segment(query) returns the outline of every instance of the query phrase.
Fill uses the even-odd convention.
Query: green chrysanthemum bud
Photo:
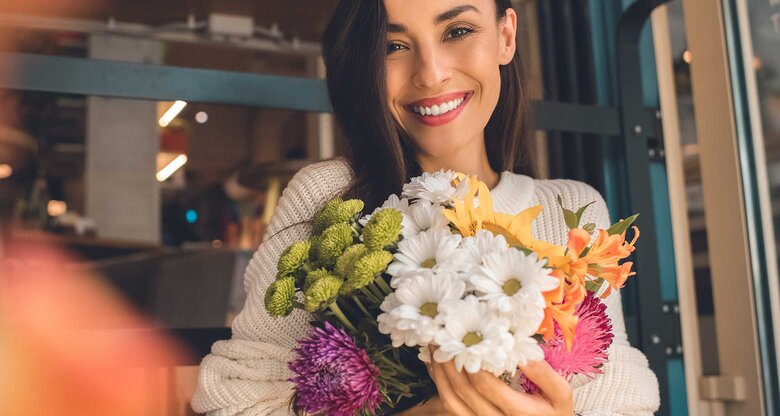
[[[364,244],[356,244],[347,248],[338,258],[335,264],[334,271],[338,276],[345,278],[349,269],[356,260],[369,251]]]
[[[332,225],[339,223],[349,223],[358,213],[362,211],[364,204],[361,200],[355,199],[344,201],[340,198],[334,198],[326,203],[315,217],[314,222],[314,233],[318,234]]]
[[[327,269],[321,268],[308,272],[304,281],[303,290],[305,292],[309,290],[313,283],[322,278],[328,276],[334,276]]]
[[[342,280],[332,275],[326,275],[314,281],[305,293],[304,309],[310,312],[315,312],[325,308],[336,300],[343,282]]]
[[[387,246],[397,243],[402,229],[402,224],[403,214],[398,210],[390,208],[385,208],[372,215],[370,219],[363,230],[363,241],[370,250],[382,250]]]
[[[320,237],[317,251],[319,263],[324,266],[329,267],[333,266],[338,258],[344,251],[348,247],[353,243],[353,230],[351,226],[345,223],[338,223],[331,226],[324,230]]]
[[[341,288],[341,294],[348,294],[369,284],[386,269],[388,265],[393,259],[393,254],[387,251],[381,250],[377,251],[370,251],[355,261],[347,274],[347,280]]]
[[[284,276],[294,274],[302,267],[309,256],[309,252],[311,248],[311,242],[307,240],[294,243],[286,248],[280,257],[277,266],[277,276]]]
[[[267,312],[274,317],[280,317],[289,315],[293,309],[293,302],[295,294],[295,278],[291,276],[287,276],[273,282],[266,291],[264,301]]]

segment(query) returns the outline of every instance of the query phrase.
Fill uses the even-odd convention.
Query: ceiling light
[[[171,106],[164,114],[160,117],[159,122],[160,127],[165,127],[185,108],[187,104],[185,101],[177,100]]]
[[[187,155],[181,154],[160,170],[157,174],[156,177],[159,182],[163,182],[167,179],[187,162]]]
[[[208,120],[208,114],[202,110],[195,115],[195,119],[199,124],[203,124],[207,122]]]

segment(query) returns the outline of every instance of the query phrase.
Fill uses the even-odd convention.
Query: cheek
[[[406,84],[404,71],[403,67],[397,63],[390,63],[386,65],[386,84],[387,104],[395,119],[400,122],[399,117],[401,111],[402,111],[400,99],[403,95],[403,89]]]

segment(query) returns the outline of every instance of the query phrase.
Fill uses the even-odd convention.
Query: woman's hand
[[[572,416],[574,412],[572,390],[567,380],[554,371],[546,361],[533,362],[524,367],[520,367],[524,374],[540,388],[541,394],[527,394],[514,390],[493,375],[484,371],[476,374],[469,374],[465,371],[458,372],[452,361],[445,363],[438,363],[433,360],[429,370],[438,390],[440,402],[449,414],[461,416]]]

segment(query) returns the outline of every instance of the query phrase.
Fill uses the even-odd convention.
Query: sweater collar
[[[534,189],[534,180],[528,176],[507,171],[503,171],[497,185],[491,190],[491,194],[495,211],[515,215],[531,206]]]

